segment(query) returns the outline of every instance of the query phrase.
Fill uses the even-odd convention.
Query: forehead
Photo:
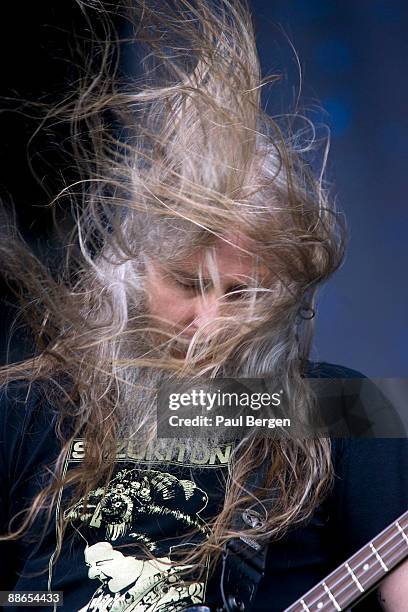
[[[106,561],[110,561],[114,560],[115,554],[116,551],[105,546],[101,547],[91,548],[85,550],[85,556],[87,561],[91,562]]]

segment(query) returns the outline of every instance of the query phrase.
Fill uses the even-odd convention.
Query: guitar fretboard
[[[339,612],[344,610],[384,578],[386,574],[400,563],[408,554],[408,511],[346,561],[300,599],[284,611],[287,612]]]

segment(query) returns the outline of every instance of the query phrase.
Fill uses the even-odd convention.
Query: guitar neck
[[[379,582],[408,555],[408,511],[407,511],[356,553],[297,601],[283,612],[339,612],[344,610],[359,599]]]

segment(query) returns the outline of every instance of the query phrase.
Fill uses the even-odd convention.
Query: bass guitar
[[[290,606],[283,612],[341,612],[356,604],[376,586],[383,578],[400,564],[408,555],[408,510],[372,540],[331,573],[323,580]]]
[[[355,605],[377,586],[382,579],[408,557],[408,511],[407,511],[320,582],[282,612],[343,612]],[[184,612],[246,612],[246,606],[242,603],[229,599],[224,605],[215,609],[205,604],[191,606],[182,610]],[[250,611],[257,612],[252,607]]]

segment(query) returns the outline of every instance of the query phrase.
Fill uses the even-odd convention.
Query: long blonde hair
[[[57,416],[56,433],[62,446],[48,485],[34,498],[20,527],[2,538],[17,539],[43,511],[49,517],[63,487],[72,487],[71,505],[111,478],[123,415],[132,403],[140,374],[158,369],[176,376],[277,376],[293,408],[301,414],[309,409],[314,400],[303,376],[312,332],[312,321],[302,317],[302,311],[314,308],[316,289],[341,263],[344,246],[344,228],[328,197],[321,173],[316,177],[304,157],[305,149],[291,122],[270,118],[261,108],[261,90],[272,85],[277,77],[262,80],[250,12],[244,1],[179,0],[175,9],[171,3],[134,0],[125,13],[134,28],[131,39],[145,50],[142,73],[128,82],[117,74],[117,55],[105,39],[98,48],[99,68],[91,61],[74,97],[48,111],[47,119],[70,121],[81,180],[63,190],[51,204],[68,200],[75,214],[75,228],[66,240],[65,257],[56,271],[50,271],[25,245],[12,224],[4,224],[0,252],[6,276],[23,300],[23,311],[37,341],[34,357],[2,368],[2,380],[37,381]],[[260,289],[255,273],[247,291],[251,295],[220,311],[217,329],[205,343],[198,332],[184,360],[176,359],[170,351],[175,339],[170,336],[158,346],[159,329],[146,317],[145,264],[147,257],[172,267],[201,248],[210,249],[216,239],[225,239],[234,232],[247,238],[251,255],[273,272],[274,284]],[[274,538],[309,517],[327,492],[333,477],[328,439],[258,439],[244,440],[234,451],[223,510],[211,522],[211,534],[189,559],[199,564],[211,553],[215,560],[224,541],[234,533],[230,520],[237,506],[248,502],[244,487],[249,474],[265,460],[269,463],[268,477],[258,496],[266,500],[274,488],[275,504],[262,529],[252,536]],[[64,474],[62,470],[73,438],[86,438],[84,462]],[[112,37],[109,15],[99,2],[80,3],[83,9],[95,13],[106,25],[106,38]],[[153,438],[155,429],[141,415],[138,427]],[[66,525],[61,519],[56,560],[60,551]],[[69,436],[63,425],[70,421]]]

